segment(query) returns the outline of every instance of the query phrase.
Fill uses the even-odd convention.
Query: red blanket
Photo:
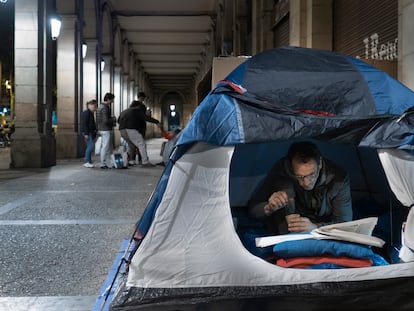
[[[278,266],[296,268],[305,268],[313,265],[327,263],[353,268],[366,267],[372,266],[373,263],[371,259],[363,258],[355,258],[344,256],[316,256],[312,257],[302,257],[288,258],[284,259],[282,258],[277,260],[276,263]]]

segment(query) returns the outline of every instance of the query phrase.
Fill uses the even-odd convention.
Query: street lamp
[[[85,58],[87,54],[87,44],[88,43],[84,42],[82,44],[82,57]]]
[[[51,34],[52,40],[56,40],[59,36],[61,27],[61,22],[62,24],[61,18],[57,16],[55,16],[50,19],[51,29]]]

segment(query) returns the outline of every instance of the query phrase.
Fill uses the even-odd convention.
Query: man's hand
[[[89,136],[88,135],[84,135],[85,142],[89,142],[88,141]]]
[[[276,192],[275,192],[269,197],[268,202],[264,207],[264,212],[267,216],[280,209],[287,205],[289,198],[285,191],[280,191]]]
[[[301,232],[310,231],[318,227],[313,223],[306,217],[302,217],[298,214],[292,214],[287,216],[286,215],[286,219],[288,224],[288,228],[289,232]]]

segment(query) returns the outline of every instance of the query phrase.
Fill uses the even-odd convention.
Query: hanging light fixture
[[[84,42],[82,44],[82,57],[85,58],[87,54],[87,44],[88,43]]]
[[[52,40],[56,40],[59,36],[62,22],[60,17],[56,16],[53,16],[50,20],[51,28],[51,34]]]

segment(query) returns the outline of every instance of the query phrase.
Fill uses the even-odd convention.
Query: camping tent
[[[414,93],[390,76],[359,60],[333,52],[295,47],[283,47],[258,54],[240,65],[205,98],[182,133],[175,150],[137,226],[134,238],[134,247],[111,304],[111,310],[234,310],[332,310],[365,310],[414,309],[412,285],[414,278],[414,262],[399,263],[392,254],[394,247],[401,244],[399,231],[413,200],[409,173],[414,162],[410,160],[414,130]],[[274,163],[285,154],[290,142],[304,139],[311,140],[319,146],[323,155],[341,164],[350,173],[355,217],[379,216],[379,228],[375,233],[387,242],[383,254],[391,264],[361,268],[311,270],[278,267],[253,254],[241,239],[240,233],[246,225],[245,209],[247,202]],[[402,157],[407,169],[398,170]]]

